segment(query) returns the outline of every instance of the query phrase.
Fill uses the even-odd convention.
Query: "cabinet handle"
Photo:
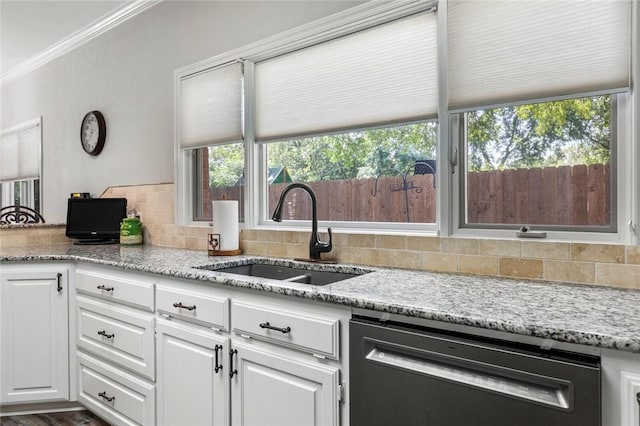
[[[215,353],[215,366],[214,370],[216,374],[217,373],[222,369],[222,365],[219,364],[219,350],[222,350],[224,346],[220,345],[215,345],[214,349]]]
[[[229,351],[230,359],[230,370],[229,377],[231,378],[238,373],[237,369],[234,369],[233,364],[233,356],[237,354],[237,350],[234,349]]]
[[[57,273],[57,291],[60,293],[63,289],[61,283],[62,273]]]
[[[291,332],[291,327],[288,326],[283,328],[281,327],[272,326],[269,322],[259,323],[260,328],[267,329],[269,329],[281,332],[281,333],[286,334]]]
[[[639,391],[636,395],[637,401],[640,406],[640,393]]]
[[[196,309],[196,305],[190,305],[192,306],[187,305],[183,305],[182,303],[183,302],[173,303],[173,307],[184,309],[191,311]]]
[[[115,289],[112,287],[107,287],[104,285],[99,285],[98,284],[97,289],[102,290],[109,292],[113,291]]]
[[[115,334],[114,333],[110,334],[108,334],[105,330],[101,330],[97,332],[97,334],[105,337],[109,339],[114,338]]]
[[[110,402],[114,401],[115,400],[115,396],[108,397],[106,392],[101,392],[97,395],[100,397]]]

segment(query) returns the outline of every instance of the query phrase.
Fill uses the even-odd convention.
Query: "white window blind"
[[[437,112],[437,21],[435,12],[426,12],[372,28],[258,63],[255,67],[256,113],[256,141],[266,141],[311,135],[435,117]]]
[[[541,99],[551,97],[609,90],[624,90],[630,86],[631,17],[630,1],[625,0],[528,0],[524,1],[504,0],[450,0],[448,4],[448,49],[449,109],[454,110],[503,104],[515,101]]]
[[[243,141],[242,122],[242,63],[236,62],[201,72],[197,74],[183,78],[180,83],[180,148],[197,148],[212,145]]]
[[[31,179],[39,177],[40,171],[40,156],[41,134],[40,123],[23,126],[4,132],[0,138],[0,181],[8,181],[26,179]]]

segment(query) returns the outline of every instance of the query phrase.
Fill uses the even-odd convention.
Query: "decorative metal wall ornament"
[[[409,173],[413,170],[415,174],[433,174],[433,188],[436,188],[435,173],[434,165],[424,161],[416,161],[415,163],[407,168],[404,173],[392,168],[383,170],[382,172],[377,175],[374,184],[374,190],[371,196],[375,197],[378,192],[378,181],[380,177],[389,173],[399,175],[402,179],[402,184],[399,186],[390,185],[390,191],[393,192],[404,191],[405,199],[405,210],[407,222],[410,222],[409,204],[408,197],[408,191],[414,190],[417,194],[422,192],[423,188],[419,186],[415,186],[413,181],[408,179]],[[421,168],[422,173],[417,173],[415,172]]]
[[[7,206],[0,209],[0,225],[23,224],[32,224],[45,223],[44,218],[36,211],[28,207],[17,205],[13,205],[11,206]]]

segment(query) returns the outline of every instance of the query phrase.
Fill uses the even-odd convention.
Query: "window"
[[[335,135],[303,138],[263,145],[267,160],[268,207],[267,214],[273,212],[281,192],[291,182],[307,183],[314,191],[318,199],[318,220],[335,222],[395,222],[436,223],[435,163],[436,123],[431,121],[408,125],[341,133]],[[287,197],[287,208],[282,215],[284,220],[307,220],[311,217],[310,200],[307,194],[295,190]]]
[[[583,98],[470,111],[464,114],[464,136],[465,168],[463,214],[463,226],[495,227],[532,225],[544,229],[559,228],[576,230],[615,231],[615,219],[612,215],[612,206],[616,206],[614,193],[616,172],[615,161],[615,141],[612,137],[612,123],[615,123],[615,96],[605,95]]]
[[[235,143],[233,144],[217,145],[195,150],[194,157],[194,172],[195,192],[200,196],[194,197],[194,221],[210,221],[212,217],[212,201],[226,199],[239,201],[239,218],[242,222],[244,215],[244,143]]]
[[[4,166],[0,170],[0,207],[12,205],[22,205],[41,212],[40,188],[40,172],[41,122],[39,118],[4,131],[0,135],[0,163]]]
[[[272,49],[245,50],[220,57],[208,66],[202,64],[176,72],[179,80],[177,121],[178,131],[178,176],[187,183],[188,194],[178,192],[178,220],[183,223],[211,220],[211,201],[223,197],[240,200],[240,217],[254,224],[269,222],[275,200],[287,182],[297,181],[309,183],[318,193],[321,220],[354,223],[364,222],[435,223],[436,211],[435,187],[437,91],[437,20],[433,3],[417,2],[407,5],[373,5],[386,13],[362,17],[344,25],[280,43]],[[298,199],[298,212],[292,219],[310,219],[301,206],[309,204],[307,197]],[[353,195],[339,204],[333,196],[337,186]],[[353,202],[360,203],[360,207],[346,206]]]
[[[569,0],[489,1],[459,0],[444,2],[411,0],[406,2],[371,2],[176,71],[178,108],[177,115],[178,183],[178,217],[181,223],[210,219],[210,200],[225,195],[239,200],[246,226],[295,226],[310,218],[310,197],[295,190],[288,196],[282,225],[269,220],[277,198],[289,182],[306,183],[316,191],[319,218],[327,226],[461,235],[514,237],[513,230],[525,225],[548,231],[551,239],[630,242],[635,238],[631,219],[637,219],[637,114],[638,96],[631,84],[637,52],[631,38],[637,31],[638,4],[628,0],[587,2]],[[447,7],[447,13],[438,13],[437,7]]]
[[[236,60],[223,64],[182,76],[180,80],[180,113],[179,130],[180,134],[179,155],[189,163],[185,168],[186,173],[191,172],[189,179],[192,183],[191,204],[185,199],[179,201],[180,205],[192,205],[190,217],[191,221],[209,221],[213,218],[211,201],[221,199],[238,200],[242,217],[243,183],[242,177],[244,165],[242,117],[243,107],[243,74],[242,63]]]
[[[431,9],[262,61],[255,63],[256,142],[264,142],[267,165],[261,187],[268,201],[265,220],[269,217],[286,183],[275,184],[267,181],[269,174],[281,169],[292,181],[308,183],[313,189],[318,200],[318,219],[332,222],[349,222],[351,226],[375,223],[405,223],[434,224],[436,215],[435,166],[436,152],[437,78],[437,16]],[[307,219],[311,217],[309,196],[292,193],[284,219]]]
[[[447,29],[448,75],[448,108],[459,127],[452,132],[451,143],[459,141],[463,173],[457,177],[457,232],[482,231],[486,229],[515,229],[527,225],[553,232],[552,238],[574,232],[573,238],[598,238],[595,234],[617,234],[621,203],[630,197],[618,196],[624,166],[617,161],[618,148],[628,149],[631,140],[620,140],[619,124],[629,125],[617,115],[628,116],[629,108],[618,111],[618,99],[623,98],[630,90],[631,38],[631,2],[590,2],[533,0],[525,2],[502,0],[483,2],[460,0],[448,3]]]

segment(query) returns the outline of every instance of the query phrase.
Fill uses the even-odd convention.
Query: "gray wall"
[[[66,216],[66,199],[71,191],[89,192],[98,197],[108,186],[174,182],[173,145],[173,73],[176,69],[353,6],[359,2],[337,1],[164,1],[75,50],[1,89],[2,114],[1,118],[2,128],[8,128],[39,116],[43,116],[43,213],[48,223],[64,223]],[[91,157],[82,150],[79,140],[80,124],[85,112],[99,109],[105,116],[108,125],[106,146],[98,157]]]

